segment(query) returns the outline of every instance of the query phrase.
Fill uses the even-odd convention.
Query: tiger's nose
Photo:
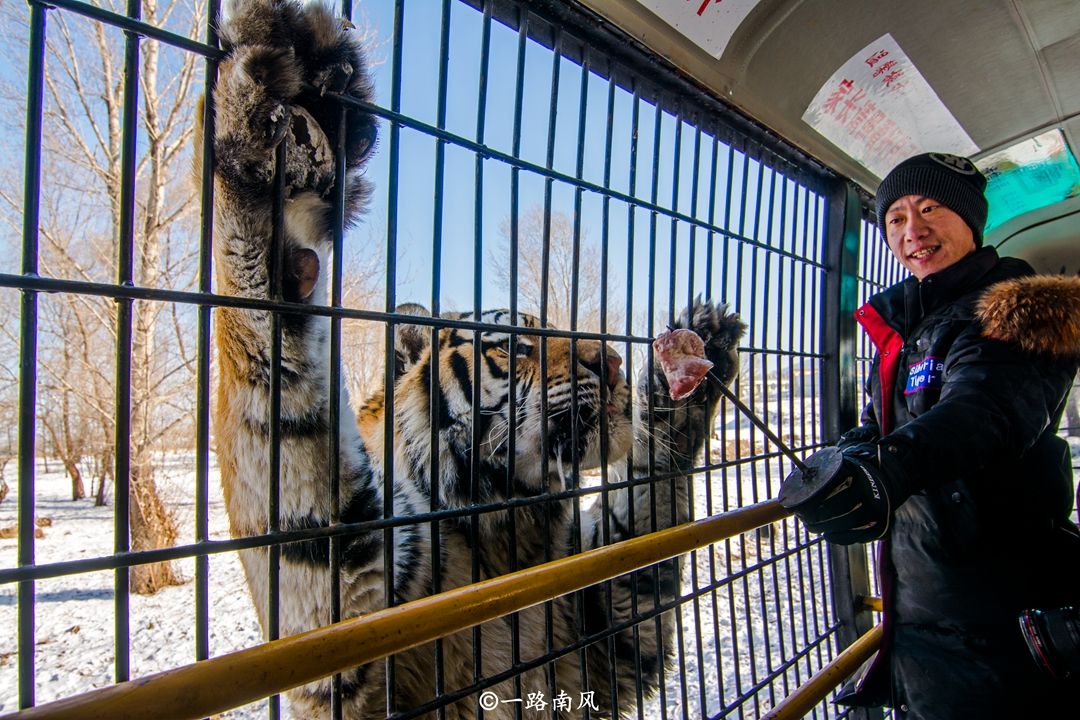
[[[590,347],[587,357],[582,358],[581,364],[600,378],[604,380],[609,387],[614,388],[620,377],[619,371],[621,367],[622,360],[618,353],[605,345],[602,353],[600,344],[596,343],[595,347]]]
[[[622,361],[620,356],[612,354],[607,354],[607,384],[613,388],[617,383],[619,379],[619,371]]]

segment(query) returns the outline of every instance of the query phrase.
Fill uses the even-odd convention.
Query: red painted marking
[[[704,12],[711,3],[719,4],[723,0],[704,0],[697,11],[697,16],[702,16]]]
[[[879,50],[870,57],[865,59],[864,62],[871,67],[872,67],[878,62],[889,54],[887,50]]]
[[[873,77],[877,77],[890,70],[896,67],[897,63],[895,60],[889,60],[876,68],[873,73]]]
[[[840,82],[837,90],[830,95],[823,104],[822,110],[826,113],[831,114],[835,111],[840,102],[846,94],[850,92],[854,85],[854,81],[849,79],[845,79]]]
[[[903,76],[903,70],[894,70],[887,75],[882,78],[882,81],[885,85],[887,87],[891,86],[896,81]]]
[[[844,123],[848,122],[852,113],[857,111],[860,103],[866,95],[866,90],[860,89],[852,95],[843,98],[839,112],[837,114],[837,121]]]

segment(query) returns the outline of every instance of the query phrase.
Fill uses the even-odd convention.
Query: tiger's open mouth
[[[577,404],[568,405],[549,413],[548,432],[546,440],[548,456],[564,463],[576,463],[583,468],[597,467],[604,462],[613,462],[621,458],[627,450],[631,421],[628,403],[625,392],[620,394],[615,386],[602,401],[594,387],[580,394]]]

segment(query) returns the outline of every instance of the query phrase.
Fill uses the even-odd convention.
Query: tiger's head
[[[529,334],[528,329],[541,328],[539,318],[518,312],[516,329],[512,328],[510,311],[498,310],[484,312],[478,322],[501,327],[484,329],[443,328],[438,331],[438,347],[432,351],[432,326],[419,324],[397,325],[395,336],[398,375],[394,397],[397,442],[406,441],[415,471],[417,463],[429,464],[432,409],[440,441],[440,464],[469,462],[474,444],[478,449],[481,491],[494,499],[505,495],[507,471],[513,464],[513,494],[533,494],[561,489],[562,480],[574,465],[583,470],[619,460],[628,452],[632,437],[630,389],[621,368],[622,358],[613,348],[596,340]],[[469,465],[440,469],[445,482],[451,476],[468,483]],[[397,308],[400,313],[427,315],[426,308],[412,304]],[[432,362],[437,364],[437,392],[431,392]],[[472,314],[443,314],[443,319],[472,320]],[[457,490],[443,482],[446,493]]]

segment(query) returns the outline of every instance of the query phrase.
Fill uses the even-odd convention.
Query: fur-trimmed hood
[[[1057,275],[1036,275],[1002,281],[989,287],[976,306],[976,314],[983,327],[983,335],[990,338],[1018,344],[1026,351],[1066,357],[1080,355],[1080,278]]]

